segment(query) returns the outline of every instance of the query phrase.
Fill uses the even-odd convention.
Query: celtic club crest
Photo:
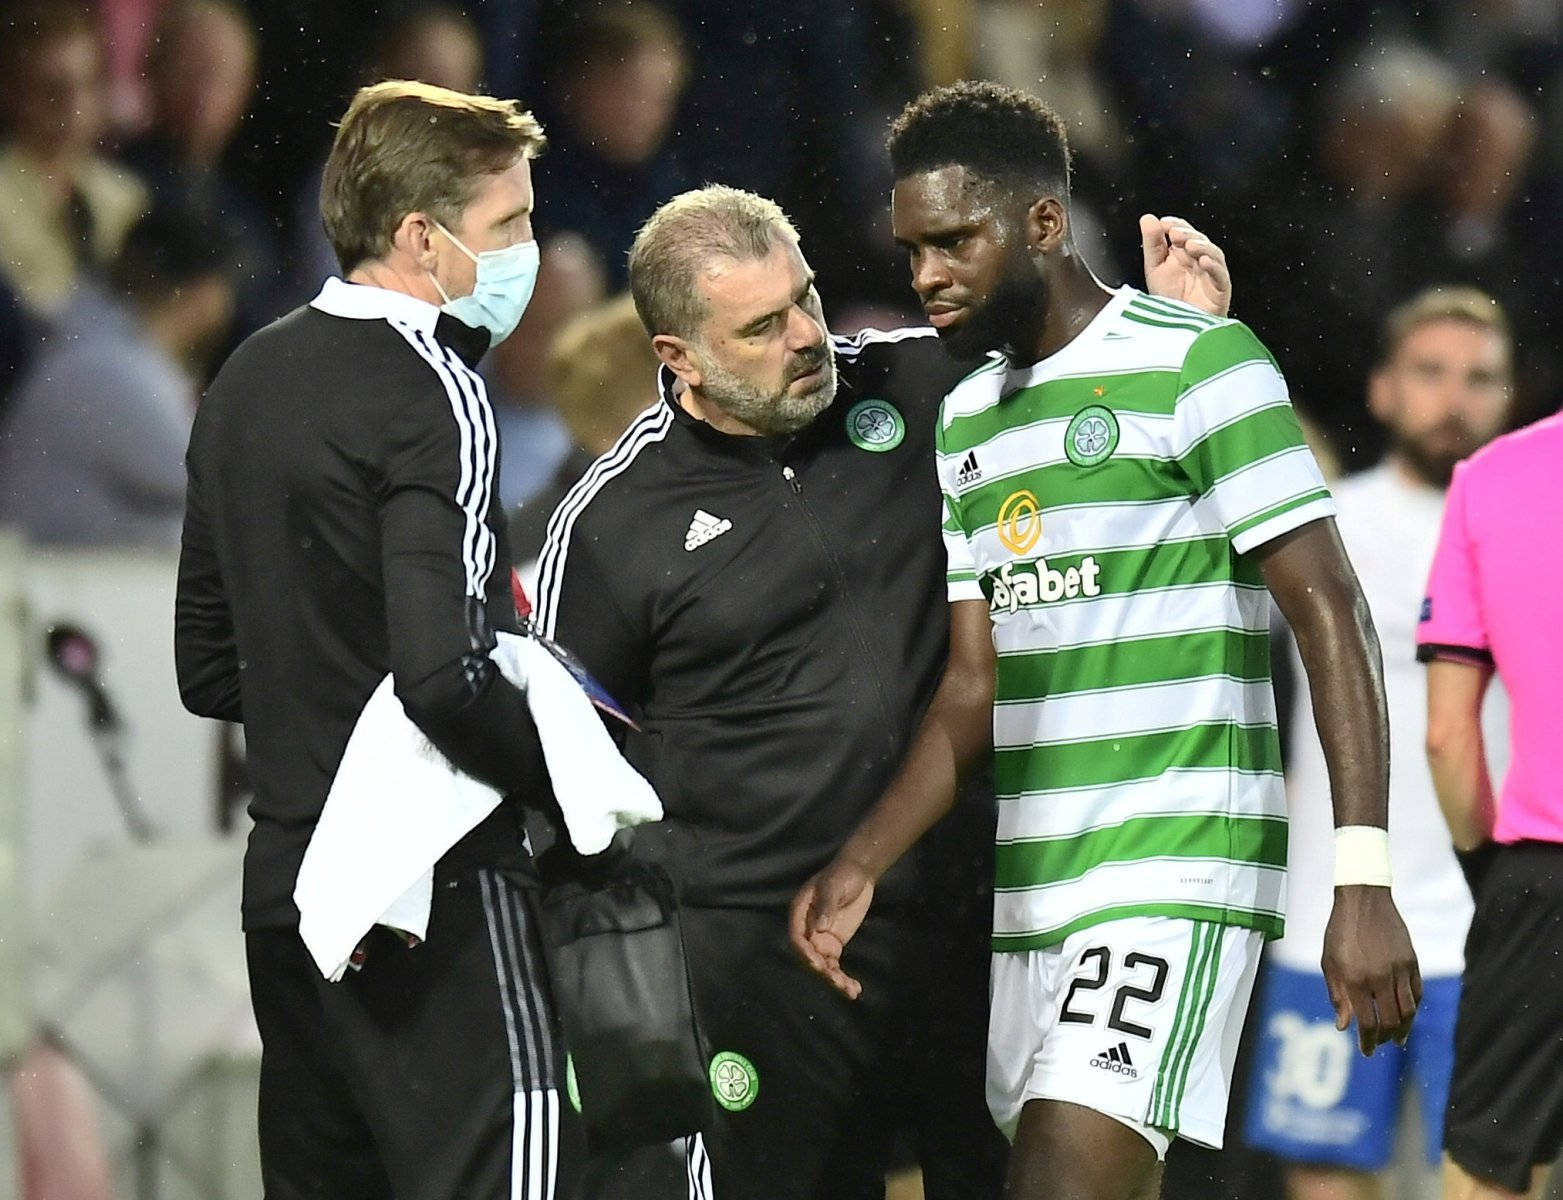
[[[1095,466],[1110,457],[1119,444],[1120,432],[1118,420],[1110,409],[1102,405],[1091,405],[1076,413],[1065,431],[1064,450],[1069,461],[1080,467]]]
[[[849,410],[846,416],[846,428],[849,439],[859,448],[871,452],[888,452],[901,444],[905,435],[905,423],[899,411],[887,401],[871,398],[860,401]]]
[[[752,1063],[743,1055],[730,1051],[720,1051],[712,1058],[709,1070],[709,1077],[714,1098],[721,1107],[731,1112],[743,1111],[752,1105],[757,1097],[759,1088],[758,1074]]]

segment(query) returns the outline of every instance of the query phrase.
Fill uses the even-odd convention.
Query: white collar
[[[352,319],[379,319],[396,320],[432,337],[441,312],[437,306],[407,294],[372,285],[351,283],[336,276],[325,281],[318,295],[310,302],[310,306],[330,315]]]

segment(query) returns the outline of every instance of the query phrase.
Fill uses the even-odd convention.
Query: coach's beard
[[[768,392],[760,389],[738,374],[726,369],[708,355],[702,365],[702,395],[728,416],[744,424],[762,436],[784,436],[796,433],[808,425],[832,403],[838,387],[833,348],[826,341],[817,352],[800,358],[778,392]],[[793,382],[823,364],[820,382],[807,391],[794,395],[789,388]]]

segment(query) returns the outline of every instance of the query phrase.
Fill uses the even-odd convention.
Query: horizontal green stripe
[[[1327,488],[1321,488],[1264,511],[1238,523],[1230,531],[1230,535],[1235,538],[1248,530],[1295,509],[1320,500],[1326,500],[1331,497]]]
[[[1174,412],[1179,389],[1179,374],[1173,370],[1149,370],[1132,372],[1106,373],[1046,381],[1020,390],[1004,398],[1000,404],[977,413],[953,417],[940,434],[939,449],[945,454],[964,454],[1000,434],[1037,421],[1072,418],[1079,410],[1094,404],[1105,405],[1115,412],[1169,417]]]
[[[1232,768],[1252,772],[1281,770],[1278,738],[1274,725],[1245,726],[1226,721],[1193,724],[1183,729],[995,751],[995,789],[1001,798],[1049,789],[1110,785],[1137,780],[1149,780],[1172,768]]]
[[[1098,645],[999,656],[997,671],[996,701],[1039,700],[1047,697],[1100,688],[1159,683],[1222,675],[1253,681],[1270,678],[1269,632],[1222,629],[1195,633],[1167,635],[1115,641]]]
[[[1075,505],[1185,498],[1195,494],[1175,461],[1115,455],[1096,467],[1083,469],[1066,462],[1031,469],[982,485],[958,501],[957,521],[968,531],[995,524],[1000,507],[1010,495],[1023,489],[1032,491],[1042,509],[1061,504]],[[1047,519],[1044,511],[1044,537]]]
[[[1251,912],[1218,906],[1170,902],[1117,905],[1083,915],[1057,927],[1043,931],[1020,934],[994,933],[991,948],[996,952],[1017,952],[1046,948],[1059,943],[1080,930],[1113,921],[1132,917],[1159,916],[1209,922],[1259,930],[1266,938],[1278,938],[1284,934],[1284,918],[1279,914],[1267,912]]]
[[[1063,837],[1005,842],[996,846],[995,887],[1005,889],[1040,886],[1078,878],[1104,863],[1137,861],[1161,857],[1222,859],[1278,867],[1286,866],[1287,826],[1285,819],[1207,814],[1163,815],[1130,818],[1115,826]]]
[[[1248,327],[1240,322],[1232,321],[1202,332],[1194,341],[1185,356],[1182,375],[1183,391],[1188,391],[1207,379],[1246,361],[1259,360],[1275,364],[1274,358]]]
[[[1267,587],[1261,565],[1258,560],[1250,556],[1245,555],[1236,557],[1233,563],[1233,585],[1257,588]],[[1234,536],[1241,530],[1229,531],[1229,537]]]
[[[1122,314],[1125,319],[1144,325],[1166,329],[1182,330],[1198,334],[1204,331],[1204,327],[1189,321],[1169,319],[1151,315],[1144,310],[1137,310],[1131,307],[1124,310]]]
[[[1188,305],[1170,301],[1165,298],[1148,294],[1141,294],[1132,299],[1129,306],[1134,309],[1142,310],[1151,314],[1172,317],[1208,328],[1220,324],[1223,319],[1194,308]]]
[[[1209,491],[1219,480],[1263,459],[1306,444],[1294,412],[1289,404],[1279,403],[1249,414],[1207,435],[1190,447],[1177,461],[1200,494]]]

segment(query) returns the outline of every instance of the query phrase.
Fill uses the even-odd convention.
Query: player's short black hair
[[[893,123],[886,141],[895,179],[958,165],[981,177],[1007,187],[1039,187],[1067,200],[1069,189],[1070,155],[1065,125],[1058,115],[1033,94],[989,81],[964,81],[930,90],[909,103]]]

